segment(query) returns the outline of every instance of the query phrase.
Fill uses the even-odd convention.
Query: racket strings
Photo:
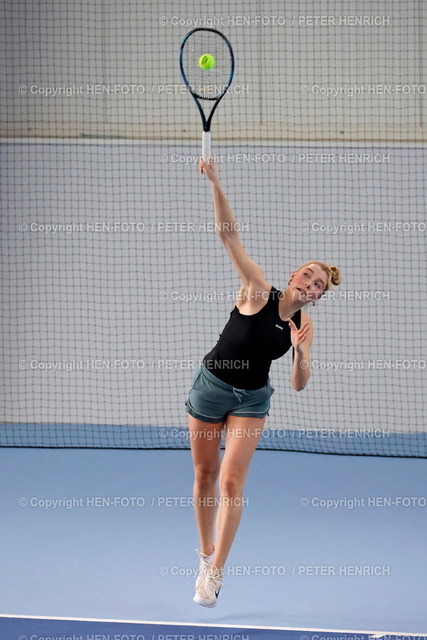
[[[183,69],[188,82],[192,91],[200,98],[208,100],[215,100],[224,93],[229,85],[232,66],[231,52],[225,40],[218,34],[206,31],[198,31],[190,35],[183,48]],[[202,69],[199,65],[200,57],[208,53],[213,56],[215,60],[215,66],[210,69]]]

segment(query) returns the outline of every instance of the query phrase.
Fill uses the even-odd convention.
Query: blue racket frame
[[[210,132],[212,119],[219,103],[227,91],[233,79],[235,66],[233,49],[228,39],[219,31],[215,29],[199,27],[194,29],[187,33],[182,42],[180,50],[180,68],[182,77],[186,86],[196,103],[202,120],[203,127],[202,156],[207,159],[211,154],[211,137]],[[189,37],[196,32],[201,31],[215,33],[221,37],[225,42],[230,53],[231,65],[229,77],[221,94],[213,97],[201,96],[196,93],[192,88],[184,72],[183,59],[184,48]],[[207,119],[203,110],[200,100],[216,101]]]

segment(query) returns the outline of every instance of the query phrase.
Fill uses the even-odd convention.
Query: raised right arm
[[[237,226],[237,222],[227,200],[219,180],[216,164],[214,163],[209,164],[203,161],[200,163],[200,171],[205,174],[211,183],[215,214],[215,226],[216,232],[228,253],[235,268],[241,280],[247,296],[255,301],[260,293],[269,292],[271,287],[265,279],[263,269],[248,256],[240,241]]]

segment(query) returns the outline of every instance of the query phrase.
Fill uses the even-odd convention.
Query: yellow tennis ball
[[[209,54],[203,54],[199,59],[198,63],[200,67],[201,68],[205,70],[211,69],[211,68],[215,67],[216,63],[216,61],[213,55]]]

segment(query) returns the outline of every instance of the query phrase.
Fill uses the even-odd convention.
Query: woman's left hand
[[[288,319],[288,323],[290,327],[291,331],[291,343],[297,353],[303,353],[302,343],[303,343],[309,330],[309,321],[305,322],[299,330],[291,319]]]

